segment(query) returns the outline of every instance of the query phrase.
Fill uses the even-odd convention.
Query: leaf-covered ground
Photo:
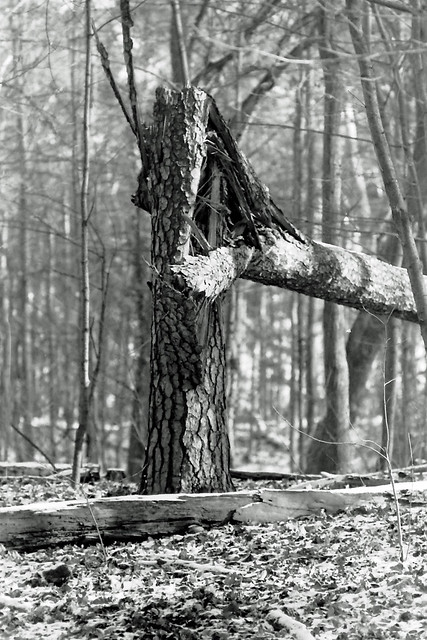
[[[402,523],[407,556],[403,564],[399,560],[396,520],[391,502],[388,509],[355,511],[334,516],[321,515],[282,523],[255,525],[227,525],[215,528],[190,527],[185,534],[133,543],[88,547],[69,546],[22,553],[0,548],[0,638],[18,640],[100,639],[181,640],[276,639],[313,637],[319,640],[406,639],[427,639],[427,518],[425,505],[403,506]],[[0,504],[4,506],[42,500],[69,499],[77,496],[66,483],[18,480],[0,484]],[[128,488],[105,483],[84,489],[89,497],[128,492]],[[284,614],[304,625],[308,631],[290,631],[279,614]]]

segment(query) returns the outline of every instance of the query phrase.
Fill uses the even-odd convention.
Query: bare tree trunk
[[[391,461],[393,454],[393,444],[396,422],[397,394],[398,354],[398,342],[400,331],[400,320],[391,317],[385,327],[386,334],[384,360],[384,381],[382,411],[382,424],[381,447],[382,456],[379,455],[377,469],[385,471],[387,467],[384,455],[387,455]]]
[[[349,403],[349,378],[345,346],[344,310],[334,303],[326,302],[324,306],[323,322],[325,379],[326,405],[326,414],[317,427],[315,434],[317,440],[311,441],[307,457],[307,468],[313,473],[321,471],[343,471],[347,469],[349,459],[348,446],[350,422]],[[320,53],[323,63],[325,91],[322,179],[322,200],[323,216],[322,237],[323,241],[332,244],[339,244],[339,236],[341,201],[341,163],[343,148],[342,140],[336,136],[340,126],[343,92],[338,57],[334,50],[332,27],[333,21],[328,8],[322,8]]]
[[[62,399],[63,413],[66,426],[65,436],[70,439],[75,416],[74,411],[76,393],[73,373],[77,370],[75,369],[76,333],[72,322],[71,301],[75,299],[74,278],[68,278],[64,285],[65,291],[63,298],[64,311],[63,312],[63,326],[60,335],[60,341],[62,357],[61,361],[60,378],[62,381]],[[76,237],[72,226],[72,221],[70,213],[64,203],[62,206],[62,228],[65,239],[62,264],[65,271],[66,267],[74,272],[75,260],[72,249],[71,238]],[[72,162],[74,165],[74,158]]]
[[[305,127],[307,131],[305,140],[306,152],[306,171],[307,181],[305,207],[307,218],[307,223],[306,230],[308,237],[314,238],[314,217],[316,193],[315,192],[315,163],[316,159],[315,146],[315,137],[312,128],[312,106],[311,102],[312,90],[312,71],[308,70],[304,84],[305,100]],[[305,363],[306,379],[306,416],[307,432],[312,435],[315,425],[316,390],[315,379],[314,329],[315,319],[315,302],[314,298],[310,297],[307,303],[307,326]]]
[[[0,255],[0,356],[1,360],[0,381],[0,455],[2,460],[8,460],[9,447],[10,443],[10,433],[11,411],[12,406],[11,397],[11,341],[10,318],[9,281],[8,267],[6,253],[8,245],[8,235],[6,226],[0,226],[0,244],[3,249]]]
[[[354,48],[357,55],[367,118],[378,161],[382,174],[385,188],[389,201],[394,221],[402,246],[404,259],[416,304],[420,327],[426,351],[427,353],[427,289],[424,282],[422,264],[419,257],[407,209],[393,162],[388,141],[385,134],[378,101],[375,75],[367,44],[361,26],[361,9],[360,0],[346,0],[347,15],[349,20],[350,30]]]
[[[50,457],[55,461],[56,453],[55,437],[58,415],[58,385],[57,350],[55,347],[55,341],[54,334],[55,324],[53,315],[52,304],[53,287],[52,283],[53,259],[53,253],[52,246],[53,240],[49,232],[47,235],[47,251],[48,261],[46,277],[45,306],[46,319],[48,323],[48,330],[47,339],[48,343],[49,381],[49,425],[50,447]]]
[[[137,478],[141,471],[147,439],[148,408],[145,404],[145,400],[148,396],[149,390],[149,351],[148,338],[150,334],[149,317],[149,292],[144,257],[142,221],[140,212],[136,210],[134,217],[134,246],[133,250],[134,258],[133,263],[135,304],[137,321],[137,334],[135,338],[137,356],[134,374],[132,409],[132,418],[129,439],[129,444],[127,466],[128,474],[132,477]]]
[[[17,145],[20,168],[20,177],[18,198],[19,232],[19,259],[20,263],[19,272],[19,315],[20,329],[17,341],[18,361],[18,378],[20,383],[19,404],[19,412],[22,423],[22,431],[26,437],[18,449],[20,459],[31,460],[34,452],[30,442],[32,438],[32,430],[31,426],[33,414],[31,351],[30,312],[30,305],[28,293],[29,268],[28,263],[28,240],[27,219],[28,215],[27,188],[28,179],[27,172],[23,105],[22,94],[17,102],[16,119]],[[10,17],[10,24],[13,35],[13,55],[15,67],[18,71],[22,63],[22,45],[20,32],[14,28],[13,17]],[[18,72],[19,89],[24,93],[24,86]]]
[[[227,413],[228,431],[230,443],[231,455],[235,452],[235,430],[239,407],[239,395],[238,391],[239,383],[240,350],[243,337],[241,327],[240,309],[241,303],[241,296],[239,282],[238,280],[231,289],[228,295],[226,313],[226,344],[227,380]]]
[[[414,160],[416,168],[423,202],[427,202],[427,181],[424,179],[427,174],[427,82],[426,78],[427,60],[426,48],[427,40],[427,19],[424,0],[415,0],[416,9],[412,15],[412,29],[414,45],[413,62],[413,82],[412,84],[416,102],[415,106],[416,128],[414,138]]]
[[[306,321],[307,299],[299,295],[295,299],[296,309],[296,331],[292,338],[296,338],[295,366],[292,373],[297,378],[295,387],[296,393],[296,406],[297,422],[293,425],[299,432],[298,442],[299,446],[299,466],[303,467],[303,457],[306,444],[304,440],[305,386],[305,371],[306,359],[305,355],[307,326]],[[303,168],[302,157],[302,96],[301,96],[303,77],[300,72],[298,87],[296,91],[295,98],[294,132],[293,139],[293,172],[292,207],[293,218],[294,222],[301,221],[302,211]]]
[[[302,457],[305,445],[303,434],[298,431],[299,426],[298,383],[298,339],[297,316],[297,295],[293,293],[291,296],[290,313],[291,323],[291,369],[289,385],[290,396],[289,409],[289,446],[290,468],[291,472],[301,469]]]
[[[183,17],[180,0],[170,0],[172,8],[172,15],[170,41],[171,53],[171,58],[174,82],[181,86],[189,86],[190,82],[189,66],[187,56],[187,50]]]
[[[89,202],[89,179],[90,157],[89,145],[90,139],[90,123],[91,63],[91,0],[86,0],[85,8],[86,52],[84,88],[83,143],[83,167],[80,204],[81,222],[81,252],[80,257],[81,261],[80,332],[81,339],[80,362],[80,389],[79,412],[79,424],[76,435],[73,463],[72,482],[77,485],[80,481],[80,472],[82,463],[84,439],[88,431],[89,413],[90,373],[89,369],[90,361],[90,293],[88,247]]]
[[[402,328],[401,370],[402,374],[401,425],[399,430],[395,430],[393,440],[393,462],[399,466],[415,464],[410,455],[410,442],[411,434],[424,431],[425,409],[425,400],[420,400],[419,390],[417,385],[416,346],[418,331],[417,327],[405,323]],[[411,447],[416,448],[416,458],[422,458],[426,455],[423,451],[422,443],[418,443],[411,440]],[[426,380],[424,376],[423,385],[425,389]],[[416,409],[421,405],[421,411]],[[419,417],[421,413],[421,425]]]

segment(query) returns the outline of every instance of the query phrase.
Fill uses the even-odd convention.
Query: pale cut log
[[[392,315],[413,322],[419,322],[407,270],[387,263],[369,255],[343,249],[339,247],[309,240],[302,242],[283,232],[263,229],[260,235],[263,251],[255,251],[246,269],[240,277],[265,284],[276,286],[379,315]],[[197,270],[190,264],[174,265],[174,271],[182,276],[187,286],[196,293],[202,293],[209,298],[214,290],[215,296],[229,288],[231,281],[240,274],[234,265],[239,262],[238,249],[230,247],[223,247],[204,256],[197,256]],[[226,279],[216,265],[219,259],[223,265],[228,265]]]
[[[31,462],[33,461],[23,462],[14,462],[0,461],[0,476],[6,477],[27,476],[46,476],[54,473],[52,466],[47,463]],[[57,471],[62,471],[70,467],[68,464],[55,464]]]
[[[283,521],[322,512],[335,513],[344,509],[357,506],[375,501],[372,494],[368,496],[357,493],[346,495],[339,491],[317,490],[287,490],[283,491],[277,490],[262,490],[261,495],[262,501],[248,505],[244,505],[235,512],[233,519],[238,522],[253,522],[262,523]],[[381,494],[376,497],[381,503],[385,500],[385,496]]]
[[[308,482],[320,480],[322,476],[317,474],[317,475],[297,473],[291,473],[263,471],[251,471],[247,470],[231,469],[230,473],[232,478],[244,480],[248,479],[255,480],[286,480],[290,482],[294,482],[298,480],[304,480]]]
[[[234,492],[222,494],[167,495],[145,496],[127,496],[113,497],[94,500],[79,500],[51,502],[42,502],[21,506],[0,508],[0,543],[15,549],[30,549],[64,543],[92,543],[98,541],[98,530],[105,541],[118,540],[143,539],[148,536],[182,533],[191,525],[196,523],[209,524],[217,524],[231,520],[234,511],[245,504],[254,503],[258,498],[255,492]]]
[[[265,489],[260,492],[260,501],[249,505],[244,505],[235,512],[232,520],[240,522],[253,522],[262,523],[284,521],[302,516],[318,513],[322,511],[333,513],[349,508],[369,504],[382,505],[389,501],[393,491],[391,484],[386,484],[381,486],[361,487],[353,489],[319,490],[292,489],[284,490]],[[395,487],[397,494],[404,492],[427,491],[427,481],[398,483]]]
[[[92,500],[80,500],[36,503],[24,506],[0,508],[0,543],[15,549],[30,549],[64,543],[92,543],[97,541],[100,534],[105,541],[136,540],[151,536],[184,533],[193,524],[218,525],[227,522],[277,522],[324,511],[334,513],[343,509],[368,503],[380,504],[390,499],[391,485],[339,490],[263,490],[259,492],[240,492],[211,494],[138,496],[125,496]],[[427,491],[427,481],[396,484],[396,491]]]

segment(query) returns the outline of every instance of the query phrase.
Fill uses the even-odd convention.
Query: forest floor
[[[427,506],[419,500],[416,505],[401,505],[405,560],[400,562],[396,517],[392,504],[380,511],[376,508],[344,512],[334,516],[322,514],[274,524],[238,525],[229,524],[209,529],[193,525],[185,534],[136,542],[86,547],[70,545],[22,553],[0,546],[0,638],[18,640],[102,639],[115,640],[258,640],[295,638],[302,640],[422,639],[427,637],[427,574],[425,568],[427,549]],[[0,482],[0,506],[10,506],[44,500],[73,499],[80,496],[65,481],[16,478]],[[82,490],[88,498],[134,493],[136,487],[103,482],[95,485],[85,485]],[[254,489],[255,483],[237,482],[239,489]],[[305,627],[289,627],[289,619],[301,622]],[[262,486],[282,488],[280,483],[263,482]]]

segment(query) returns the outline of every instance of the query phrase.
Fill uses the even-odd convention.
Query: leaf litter
[[[69,545],[21,553],[0,546],[0,639],[20,640],[66,640],[70,639],[117,640],[225,640],[311,638],[318,640],[419,639],[427,636],[427,575],[425,569],[427,545],[427,519],[425,506],[411,507],[404,504],[402,523],[407,552],[405,562],[399,562],[396,519],[392,505],[386,509],[357,509],[332,516],[323,514],[272,524],[227,524],[216,528],[191,527],[183,534],[105,546],[101,543],[90,547]],[[77,495],[66,482],[39,483],[15,479],[0,486],[0,503],[7,506],[42,500],[73,499]],[[118,484],[104,482],[85,489],[87,498],[122,494],[131,490]]]

